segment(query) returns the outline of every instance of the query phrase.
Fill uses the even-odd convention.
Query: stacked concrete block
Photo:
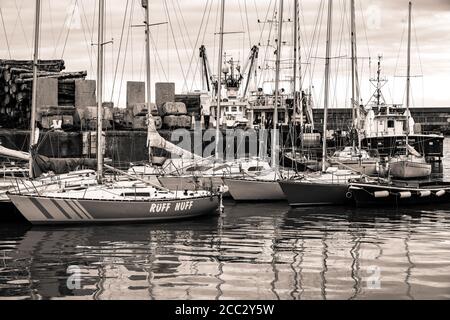
[[[173,115],[168,115],[164,117],[163,122],[164,126],[170,129],[179,128],[190,128],[192,123],[191,124],[192,119],[190,116],[184,115],[177,116]]]
[[[127,110],[125,116],[125,126],[134,130],[144,130],[147,126],[147,122],[148,106],[146,102],[145,95],[145,82],[136,82],[128,81],[127,84]]]
[[[135,104],[138,104],[145,103],[145,82],[140,82],[128,81],[127,84],[127,92],[126,101],[127,107],[129,107]]]
[[[167,115],[186,115],[187,113],[187,109],[185,104],[181,102],[167,102],[163,104],[161,111],[162,115],[166,116]]]
[[[75,80],[75,107],[78,108],[89,107],[96,106],[97,102],[96,101],[96,80]]]
[[[166,102],[175,102],[175,83],[156,83],[155,86],[155,98],[156,104],[159,110],[161,109]]]
[[[97,107],[96,90],[96,80],[75,80],[75,114],[74,119],[75,125],[83,129],[87,129],[94,130],[96,127],[95,119],[97,118],[96,105]]]
[[[37,83],[37,92],[36,107],[38,116],[38,120],[40,120],[40,116],[41,112],[50,106],[58,106],[58,79],[50,78],[38,78]]]

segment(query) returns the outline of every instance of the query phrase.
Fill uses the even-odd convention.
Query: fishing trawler
[[[409,145],[426,158],[432,160],[439,158],[443,155],[443,146],[444,136],[440,134],[430,133],[426,134],[422,132],[420,125],[416,124],[409,109],[409,100],[410,94],[407,95],[407,109],[397,104],[388,104],[381,89],[387,84],[387,80],[382,77],[382,71],[381,66],[382,56],[378,57],[377,77],[370,81],[376,89],[367,105],[369,107],[365,111],[364,127],[361,139],[361,144],[364,149],[376,149],[380,157],[393,157],[397,155],[405,154],[407,145]],[[409,89],[409,80],[407,86]]]

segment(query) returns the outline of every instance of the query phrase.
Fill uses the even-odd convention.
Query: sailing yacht
[[[278,108],[280,97],[280,59],[282,46],[283,18],[284,2],[280,0],[278,14],[278,34],[276,55],[275,88],[274,102],[273,123],[273,128],[271,152],[271,169],[266,174],[255,176],[247,175],[237,178],[224,178],[225,183],[234,200],[239,201],[276,201],[285,200],[285,196],[278,182],[281,178],[281,173],[278,167],[278,139],[277,135],[278,131]]]
[[[419,153],[412,147],[409,145],[410,109],[409,111],[410,103],[410,89],[411,85],[410,83],[411,77],[410,73],[411,69],[411,27],[412,7],[412,3],[409,1],[408,30],[408,41],[407,64],[407,80],[406,103],[406,112],[407,116],[406,127],[406,155],[397,155],[388,161],[390,175],[394,176],[392,177],[404,179],[419,178],[429,177],[432,171],[431,164],[427,163],[425,157]]]
[[[387,174],[395,178],[406,179],[421,178],[425,178],[430,176],[432,172],[431,164],[427,163],[425,158],[411,146],[407,145],[406,147],[407,153],[406,155],[398,155],[389,160],[387,167]]]
[[[351,201],[351,195],[348,191],[348,183],[350,179],[360,178],[361,174],[357,173],[352,170],[345,170],[334,167],[326,168],[327,157],[327,139],[325,138],[327,130],[327,118],[329,102],[330,71],[331,49],[332,19],[333,0],[328,0],[327,40],[326,47],[325,72],[324,113],[322,148],[322,172],[307,174],[298,178],[282,180],[279,183],[288,201],[289,205],[293,207],[323,205],[342,205]],[[355,11],[354,0],[351,0],[352,20],[351,28],[352,46],[356,45],[353,40],[355,35],[355,26],[354,22],[355,16]],[[353,55],[357,51],[352,49],[352,62],[354,65],[357,57]],[[355,78],[353,73],[352,79],[354,88],[355,85]]]
[[[102,111],[104,39],[104,20],[105,0],[99,0],[98,56],[97,103],[97,160],[96,183],[92,185],[83,185],[72,188],[61,187],[54,190],[44,190],[36,188],[22,188],[8,193],[9,198],[26,219],[33,224],[59,224],[82,223],[127,222],[135,222],[169,220],[190,218],[218,212],[220,193],[207,191],[171,191],[141,179],[134,179],[126,173],[103,164],[102,143]],[[36,0],[35,52],[34,57],[36,62],[38,58],[40,15],[40,0]],[[127,181],[107,181],[103,175],[104,167],[131,179]],[[147,44],[149,43],[149,11],[148,4],[143,2],[143,6],[146,10],[146,20]],[[35,101],[32,110],[32,137],[34,132]],[[36,81],[34,81],[34,94],[36,89]],[[149,57],[149,50],[147,45],[147,58]],[[147,74],[149,71],[149,64],[147,64]]]
[[[337,151],[329,158],[329,162],[332,167],[336,167],[340,169],[349,169],[355,172],[371,176],[372,175],[376,175],[378,172],[379,158],[371,156],[368,151],[361,149],[356,146],[349,146]]]

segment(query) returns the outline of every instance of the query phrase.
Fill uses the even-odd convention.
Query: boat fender
[[[438,190],[440,191],[436,192],[436,196],[439,197],[443,196],[446,192],[445,190]]]
[[[353,195],[351,191],[348,191],[346,194],[346,198],[348,199],[352,199],[353,197]]]
[[[226,185],[222,185],[218,187],[218,192],[221,193],[227,193],[229,191],[229,187]]]
[[[407,191],[402,191],[404,192],[399,192],[399,197],[403,199],[404,198],[410,198],[412,196],[411,192]]]
[[[385,198],[389,196],[390,195],[389,191],[375,191],[374,193],[374,197],[377,198]]]
[[[427,190],[425,191],[420,191],[419,193],[420,197],[429,197],[431,195],[431,191]]]

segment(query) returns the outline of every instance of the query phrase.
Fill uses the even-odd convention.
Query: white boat
[[[337,151],[329,158],[329,162],[331,166],[336,167],[340,169],[349,169],[361,174],[370,175],[376,175],[378,171],[377,169],[379,161],[379,159],[375,157],[370,156],[369,152],[365,150],[360,149],[357,147],[345,147],[344,149]]]
[[[163,187],[173,190],[197,190],[200,188],[211,190],[216,190],[221,187],[228,187],[222,178],[227,178],[238,177],[242,178],[247,177],[255,177],[265,175],[272,171],[272,170],[268,162],[260,160],[256,158],[251,158],[249,159],[238,159],[233,161],[222,163],[218,163],[214,161],[204,162],[198,164],[194,164],[184,169],[181,174],[164,174],[157,177]],[[226,192],[224,196],[228,195]]]
[[[273,172],[263,175],[255,177],[256,176],[237,177],[223,178],[224,182],[227,187],[229,192],[235,201],[281,201],[286,199],[285,195],[279,184],[280,176],[278,172],[274,171]]]
[[[217,213],[219,205],[219,197],[207,191],[178,192],[163,191],[138,181],[127,182],[80,187],[63,192],[59,191],[9,193],[10,199],[26,219],[33,224],[59,224],[82,223],[131,222],[158,221],[191,218],[204,215]]]
[[[418,152],[408,145],[407,147],[408,151],[407,155],[400,155],[393,158],[388,162],[388,174],[395,178],[405,179],[424,178],[429,177],[432,172],[432,168],[431,164],[427,163],[425,157],[421,156]]]

